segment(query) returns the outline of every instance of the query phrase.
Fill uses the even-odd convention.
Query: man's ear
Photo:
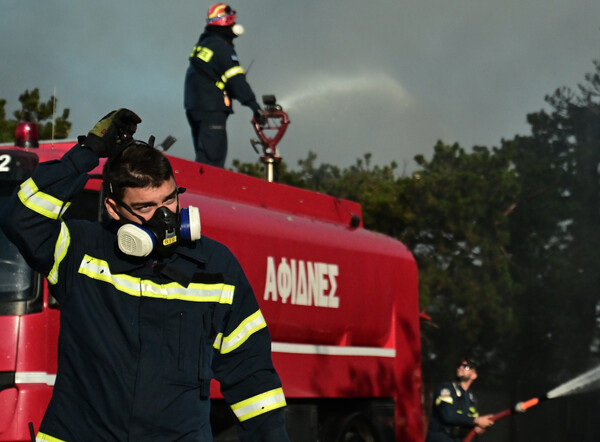
[[[117,210],[117,205],[116,201],[111,198],[106,197],[104,201],[105,207],[109,215],[115,220],[119,221],[121,218]]]

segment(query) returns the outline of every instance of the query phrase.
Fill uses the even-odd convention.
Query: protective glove
[[[268,124],[268,120],[265,114],[264,110],[260,109],[255,110],[254,113],[254,118],[257,123],[261,126],[265,126]]]
[[[133,140],[132,136],[136,132],[137,126],[142,121],[139,116],[132,111],[124,108],[122,108],[111,112],[101,119],[88,134],[84,143],[97,153],[99,157],[110,157],[117,153],[124,145],[128,144]]]

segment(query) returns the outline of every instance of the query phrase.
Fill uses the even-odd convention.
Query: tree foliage
[[[507,346],[511,339],[514,326],[511,304],[512,283],[506,249],[510,237],[506,212],[519,188],[514,172],[509,167],[509,159],[499,152],[476,146],[470,154],[456,144],[450,146],[437,142],[431,162],[419,155],[416,159],[422,169],[414,174],[412,178],[404,180],[398,193],[404,219],[398,238],[405,242],[414,253],[420,270],[420,303],[433,319],[422,328],[423,342],[423,367],[426,378],[433,377],[440,367],[454,368],[457,359],[466,353],[490,367],[500,368],[504,365],[502,348]]]
[[[36,88],[31,91],[27,90],[18,97],[21,104],[21,109],[14,111],[13,114],[14,119],[7,119],[5,107],[6,103],[6,99],[0,99],[0,142],[7,142],[14,141],[15,131],[17,123],[22,121],[29,122],[33,122],[37,124],[40,139],[63,139],[68,136],[72,123],[68,121],[70,110],[67,108],[63,110],[61,116],[55,117],[56,99],[53,95],[47,102],[40,102],[39,88]]]
[[[599,175],[600,159],[600,65],[597,61],[595,73],[586,75],[586,82],[579,85],[577,92],[565,87],[556,90],[554,94],[545,98],[553,110],[549,113],[542,111],[527,116],[533,134],[504,142],[502,150],[511,156],[522,190],[511,214],[511,260],[513,264],[513,278],[519,288],[515,298],[515,310],[518,316],[519,335],[527,338],[515,341],[514,358],[528,367],[527,380],[516,370],[513,377],[532,390],[559,383],[580,372],[598,358],[598,319],[600,275],[595,267],[600,257],[600,183]]]

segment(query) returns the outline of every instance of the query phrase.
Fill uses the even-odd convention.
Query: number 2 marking
[[[11,156],[6,154],[2,154],[4,155],[0,155],[0,172],[10,172],[10,168],[9,165],[11,161]]]

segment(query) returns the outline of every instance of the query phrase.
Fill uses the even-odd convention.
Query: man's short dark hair
[[[164,154],[159,150],[146,143],[139,141],[135,141],[114,158],[107,160],[103,169],[103,176],[106,195],[117,200],[122,200],[126,188],[160,187],[166,181],[173,177],[173,171],[170,163]]]
[[[473,368],[477,368],[477,362],[474,358],[470,357],[463,357],[459,359],[457,365],[459,368],[464,362]]]

